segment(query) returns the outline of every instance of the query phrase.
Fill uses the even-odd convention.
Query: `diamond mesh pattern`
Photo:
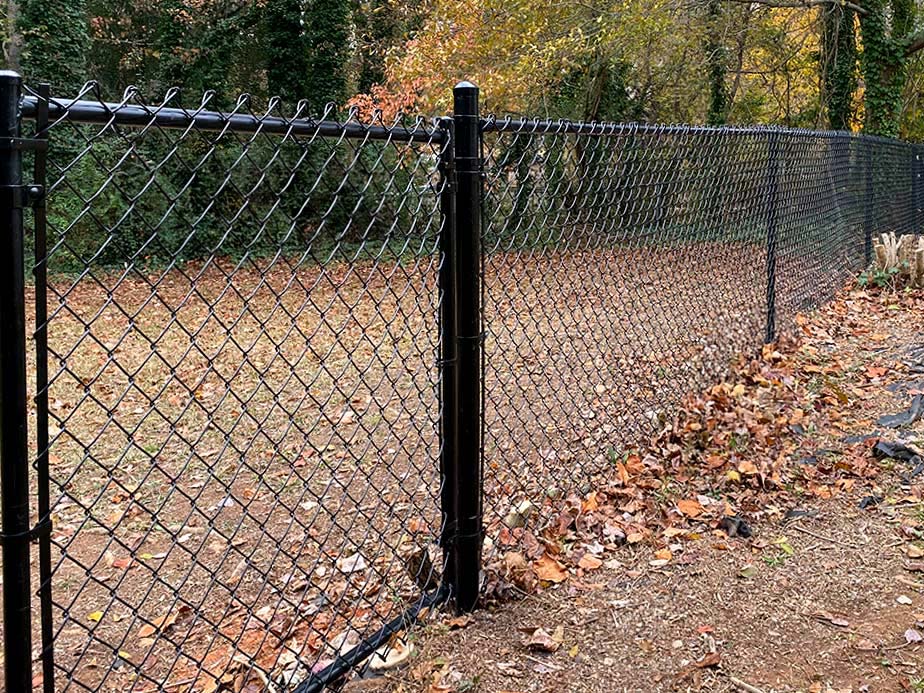
[[[159,690],[166,686],[208,691],[218,685],[299,684],[394,618],[434,583],[439,524],[438,289],[441,178],[435,170],[444,134],[424,120],[388,127],[349,120],[299,135],[277,102],[259,111],[244,97],[219,117],[208,96],[196,110],[173,110],[174,94],[156,108],[130,90],[120,104],[107,106],[89,89],[79,105],[51,103],[48,202],[48,267],[49,453],[53,517],[51,581],[58,690]],[[425,552],[433,557],[412,573],[409,561]]]
[[[441,174],[441,161],[452,166],[450,132],[423,120],[395,124],[310,119],[273,101],[260,110],[246,96],[230,104],[208,93],[196,107],[182,108],[174,91],[155,107],[132,89],[117,104],[105,103],[91,83],[75,101],[50,101],[46,229],[37,227],[36,266],[48,298],[35,319],[36,377],[37,414],[37,468],[48,458],[53,524],[49,581],[57,691],[300,690],[440,587],[440,371],[441,249],[453,190]],[[918,150],[900,142],[835,133],[753,128],[705,128],[501,120],[483,119],[483,414],[487,541],[496,544],[504,516],[526,499],[539,506],[607,471],[623,451],[663,423],[684,395],[722,375],[733,355],[759,347],[769,331],[792,329],[795,314],[826,299],[867,261],[871,233],[916,231],[922,194]]]
[[[864,264],[865,216],[869,209],[873,230],[911,231],[914,219],[910,144],[840,134],[768,129],[704,128],[500,120],[488,118],[483,125],[486,192],[484,232],[485,414],[485,473],[488,546],[498,540],[505,516],[525,500],[539,507],[560,494],[585,487],[592,476],[610,469],[624,451],[661,425],[685,394],[721,376],[733,355],[756,348],[765,340],[768,276],[775,278],[776,324],[788,330],[796,313],[824,301]],[[774,229],[775,261],[768,264],[769,232]],[[867,178],[876,192],[867,197]]]

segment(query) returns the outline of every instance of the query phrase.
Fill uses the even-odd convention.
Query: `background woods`
[[[924,7],[911,0],[758,0],[638,0],[549,3],[544,0],[124,0],[8,0],[4,49],[8,64],[24,73],[28,85],[50,82],[53,96],[116,100],[212,109],[337,117],[350,106],[363,118],[446,113],[451,84],[464,77],[481,85],[486,111],[583,120],[756,124],[851,130],[915,139],[924,138],[924,114],[918,93],[924,74]],[[82,185],[59,191],[50,223],[53,240],[62,244],[52,269],[67,271],[83,266],[87,259],[179,262],[209,256],[217,249],[252,254],[307,248],[321,262],[332,249],[388,235],[392,218],[403,224],[411,208],[401,196],[414,174],[393,151],[385,151],[386,166],[380,167],[344,143],[306,149],[289,139],[279,148],[259,137],[245,143],[228,134],[208,143],[187,141],[174,152],[170,135],[155,131],[118,137],[132,140],[132,158],[120,159],[124,141],[97,142],[90,155],[74,157]],[[235,224],[244,200],[262,200],[270,210],[279,198],[283,213],[248,225]],[[529,166],[541,153],[513,148],[508,163],[525,191],[536,182]],[[77,126],[58,133],[53,146],[80,152],[90,133]],[[179,162],[150,189],[150,175],[167,157]],[[244,156],[257,164],[228,178],[223,174]],[[290,189],[315,191],[306,197],[283,194]],[[111,239],[98,234],[99,225],[116,232]],[[72,213],[90,204],[94,217]],[[202,215],[203,199],[212,213]]]
[[[478,80],[493,110],[572,118],[704,123],[760,123],[866,130],[873,133],[917,137],[924,128],[916,90],[924,70],[918,54],[924,44],[919,5],[913,0],[653,0],[550,3],[532,0],[268,0],[245,2],[237,0],[94,0],[8,0],[5,56],[33,81],[49,80],[60,94],[78,89],[91,74],[110,97],[133,84],[151,99],[178,85],[189,100],[210,89],[225,108],[234,94],[247,93],[258,99],[281,95],[290,109],[307,96],[309,111],[320,113],[327,102],[356,105],[367,114],[378,107],[390,118],[403,111],[442,112],[448,107],[446,85],[462,77]]]

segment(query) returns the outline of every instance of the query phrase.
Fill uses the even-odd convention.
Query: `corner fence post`
[[[772,343],[776,338],[776,257],[778,228],[778,201],[780,132],[776,130],[769,130],[768,135],[767,191],[766,241],[767,245],[766,268],[766,316],[765,343]]]
[[[481,256],[482,182],[481,141],[478,87],[468,82],[460,82],[454,89],[454,109],[453,118],[454,150],[453,155],[456,179],[454,219],[457,293],[455,306],[457,311],[457,433],[458,438],[454,485],[456,530],[452,550],[452,587],[456,608],[462,612],[474,610],[479,597],[482,547],[481,382],[482,377],[481,364],[482,338],[481,323]]]
[[[20,148],[20,102],[22,79],[17,73],[3,69],[0,73],[0,493],[2,512],[3,603],[4,688],[11,693],[32,690],[30,551],[29,464],[27,442],[26,363],[24,294],[23,209],[27,193],[22,184],[22,156]]]
[[[865,183],[864,206],[864,220],[863,224],[864,234],[864,249],[865,267],[868,267],[872,261],[873,210],[874,206],[873,149],[873,142],[869,139],[864,139],[865,151]]]

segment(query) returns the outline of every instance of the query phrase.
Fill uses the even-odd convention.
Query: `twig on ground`
[[[856,549],[860,548],[858,545],[840,541],[840,540],[834,538],[819,534],[807,529],[796,523],[791,526],[796,530],[818,539],[848,548]]]
[[[764,693],[761,689],[751,685],[733,676],[728,675],[729,682],[738,689],[747,693]]]

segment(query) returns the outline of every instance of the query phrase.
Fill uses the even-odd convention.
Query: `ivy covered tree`
[[[907,60],[910,55],[924,47],[924,35],[914,35],[915,4],[913,0],[865,0],[860,13],[863,47],[861,62],[863,70],[865,89],[865,114],[864,129],[871,133],[890,136],[898,136],[903,91],[907,76]]]
[[[266,39],[267,84],[270,93],[281,97],[290,105],[309,94],[310,82],[310,47],[303,26],[303,15],[302,0],[267,0],[264,11],[262,30]]]
[[[834,4],[821,8],[822,16],[822,94],[830,128],[837,130],[849,130],[854,114],[854,99],[858,84],[858,53],[856,35],[856,15],[854,10],[839,4]]]
[[[349,0],[311,0],[304,17],[304,35],[306,44],[310,47],[308,69],[305,78],[305,90],[303,95],[308,97],[314,110],[321,111],[328,102],[343,104],[348,97],[348,68],[350,60],[351,30],[351,10]]]
[[[729,90],[727,85],[728,59],[727,50],[723,42],[721,33],[722,27],[723,0],[708,0],[706,22],[706,30],[707,38],[705,44],[706,58],[708,63],[710,99],[706,122],[711,125],[721,125],[726,123],[730,104]]]
[[[55,94],[73,94],[89,79],[87,58],[90,45],[89,19],[85,0],[19,0],[16,13],[12,39],[18,47],[19,68],[34,83],[45,81],[51,83]]]

